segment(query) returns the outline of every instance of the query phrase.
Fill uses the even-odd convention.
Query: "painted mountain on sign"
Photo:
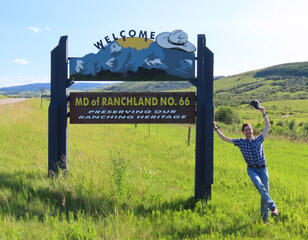
[[[162,48],[155,41],[136,38],[126,38],[126,40],[121,39],[108,44],[104,49],[100,49],[97,54],[88,54],[81,58],[70,58],[70,80],[114,80],[118,81],[129,80],[134,81],[138,80],[143,81],[151,81],[155,80],[159,81],[170,80],[187,80],[195,78],[195,54],[192,52],[188,52],[177,49]]]

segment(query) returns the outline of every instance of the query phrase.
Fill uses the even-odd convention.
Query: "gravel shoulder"
[[[6,104],[10,104],[24,101],[28,98],[8,98],[6,99],[1,99],[0,101],[0,105]]]

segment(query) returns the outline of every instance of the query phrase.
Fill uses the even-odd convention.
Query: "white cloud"
[[[8,81],[8,78],[4,77],[0,77],[0,82]]]
[[[47,26],[45,28],[46,31],[51,31],[51,27]]]
[[[20,64],[24,65],[25,64],[29,64],[30,62],[28,60],[24,59],[15,59],[12,61],[8,61],[10,62],[17,63],[15,64]]]
[[[34,31],[35,32],[39,32],[40,30],[40,29],[36,27],[31,26],[29,27],[28,28],[28,29]]]

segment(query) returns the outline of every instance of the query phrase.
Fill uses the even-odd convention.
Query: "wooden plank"
[[[194,92],[139,92],[135,93],[129,92],[104,93],[100,92],[77,92],[72,92],[69,99],[70,105],[70,123],[84,123],[86,124],[101,123],[175,123],[183,124],[184,123],[195,123],[195,102],[196,100]]]

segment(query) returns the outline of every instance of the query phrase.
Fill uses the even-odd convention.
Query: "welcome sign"
[[[91,80],[104,81],[170,81],[190,80],[195,79],[195,46],[188,40],[188,36],[183,30],[175,30],[171,32],[164,32],[160,33],[156,36],[155,32],[140,31],[132,30],[126,31],[122,30],[117,34],[111,34],[93,44],[100,50],[96,54],[91,53],[79,58],[69,58],[70,74],[70,80],[75,81],[87,81]]]
[[[48,172],[51,177],[57,175],[59,166],[67,171],[68,160],[67,147],[68,129],[67,125],[68,121],[75,124],[113,123],[195,123],[196,136],[195,149],[195,198],[211,199],[211,186],[213,182],[213,127],[212,123],[214,114],[213,107],[213,71],[214,55],[206,45],[205,34],[198,34],[197,49],[197,59],[195,55],[196,48],[188,39],[187,34],[181,30],[175,30],[158,34],[142,30],[138,31],[132,30],[123,30],[110,34],[95,42],[94,46],[98,49],[98,53],[90,53],[82,57],[74,58],[69,58],[67,54],[68,36],[62,36],[58,45],[51,51],[51,98],[48,117]],[[177,80],[188,81],[196,87],[196,94],[192,92],[106,92],[73,92],[67,95],[69,87],[76,81],[88,81],[86,80],[97,81],[137,81],[164,81]],[[195,65],[197,70],[195,75]]]

